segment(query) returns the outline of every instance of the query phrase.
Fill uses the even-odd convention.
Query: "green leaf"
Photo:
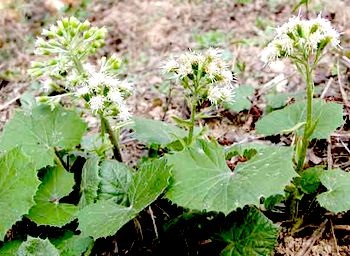
[[[2,212],[0,220],[0,241],[3,240],[6,233],[11,227],[16,222],[21,219],[23,215],[28,213],[29,209],[35,204],[33,199],[40,183],[39,179],[37,177],[37,172],[33,165],[24,155],[20,149],[14,149],[0,156],[0,208]]]
[[[7,123],[0,139],[0,150],[8,150],[20,145],[25,154],[27,154],[35,165],[37,169],[39,169],[48,165],[53,165],[55,156],[54,147],[57,147],[65,149],[70,149],[79,144],[82,136],[86,129],[86,125],[74,111],[69,111],[57,106],[52,112],[49,106],[41,105],[32,109],[31,113],[20,111],[16,112],[15,116]]]
[[[101,178],[100,189],[98,197],[103,200],[113,199],[114,202],[120,205],[128,206],[130,203],[128,194],[128,190],[132,179],[132,173],[130,169],[124,164],[114,160],[106,160],[101,164],[100,173]]]
[[[142,165],[138,171],[133,176],[128,192],[128,197],[130,200],[130,206],[127,207],[116,204],[113,199],[101,201],[89,205],[82,209],[78,214],[79,226],[83,236],[90,236],[96,239],[102,237],[110,236],[114,234],[124,225],[132,219],[137,216],[137,214],[151,203],[163,192],[168,185],[168,180],[170,177],[170,167],[166,165],[165,159],[161,159]]]
[[[78,208],[74,205],[59,202],[63,197],[68,195],[73,189],[72,189],[75,183],[73,173],[69,173],[62,167],[56,167],[54,168],[50,168],[44,178],[35,196],[35,200],[36,204],[30,209],[29,214],[29,218],[35,222],[40,225],[48,225],[52,226],[61,227],[74,219],[74,216]]]
[[[320,180],[322,184],[326,187],[328,191],[321,194],[317,196],[317,200],[321,206],[334,213],[338,213],[343,212],[350,210],[350,201],[349,197],[350,191],[350,173],[343,171],[340,169],[333,169],[335,170],[326,171],[320,176]]]
[[[155,200],[159,195],[163,193],[165,189],[168,185],[170,174],[171,167],[167,163],[165,159],[160,159],[160,160],[148,162],[144,163],[139,169],[134,177],[130,186],[129,193],[129,197],[132,203],[134,209],[140,211]]]
[[[292,159],[293,152],[292,148],[272,146],[262,150],[248,161],[243,163],[239,163],[233,172],[226,165],[224,150],[216,143],[199,140],[197,145],[176,153],[168,157],[168,162],[173,165],[173,183],[170,187],[167,193],[167,197],[175,203],[184,207],[192,209],[222,212],[226,214],[246,205],[259,205],[260,198],[283,193],[285,186],[297,175],[294,170]]]
[[[235,221],[230,229],[225,231],[221,235],[222,239],[228,243],[229,243],[221,253],[222,256],[252,256],[271,255],[277,242],[278,235],[279,231],[278,227],[275,225],[258,210],[254,208],[250,208],[248,212],[244,211],[244,215],[243,220],[241,219]]]
[[[316,192],[321,183],[320,182],[320,177],[323,173],[324,171],[322,167],[316,167],[318,166],[310,168],[309,168],[305,170],[301,173],[300,182],[300,186],[303,192],[306,193],[312,193]]]
[[[162,146],[165,146],[172,142],[176,141],[180,138],[183,138],[187,136],[187,132],[179,127],[160,121],[142,118],[134,117],[134,125],[135,135],[137,139],[145,143],[150,144],[158,144]]]
[[[99,201],[93,204],[91,204],[82,209],[78,214],[79,225],[78,229],[82,231],[82,236],[90,236],[96,239],[98,238],[110,236],[114,234],[122,227],[128,222],[132,219],[137,216],[138,212],[131,207],[127,207],[116,205],[112,199],[107,201]]]
[[[261,134],[268,135],[272,135],[284,133],[290,133],[295,126],[297,128],[297,134],[302,135],[304,131],[303,126],[299,127],[299,124],[305,122],[306,118],[306,105],[305,100],[301,102],[295,103],[288,106],[283,109],[275,111],[265,116],[256,123],[256,131]],[[315,129],[310,139],[325,139],[337,128],[343,124],[343,110],[342,105],[335,103],[326,103],[321,100],[313,100],[313,120],[317,121]]]
[[[85,163],[82,170],[82,175],[80,188],[81,196],[80,200],[79,205],[82,208],[89,204],[94,203],[98,196],[98,190],[101,179],[99,176],[99,158],[97,157],[93,157],[89,159],[85,162]]]
[[[22,243],[23,242],[18,240],[14,240],[12,241],[6,242],[3,247],[0,248],[0,255],[5,256],[13,256],[17,255],[17,252],[19,247]]]
[[[240,85],[235,91],[235,97],[233,102],[227,103],[224,104],[225,108],[226,108],[233,111],[238,112],[245,110],[249,110],[251,108],[252,104],[251,100],[249,98],[253,96],[254,94],[255,89],[251,86],[247,85]]]
[[[17,256],[58,256],[60,255],[58,250],[52,245],[48,239],[43,240],[43,239],[38,238],[28,237],[27,241],[22,243],[19,248],[17,252]]]
[[[53,240],[52,242],[60,252],[60,256],[79,256],[83,255],[84,251],[85,253],[89,247],[93,242],[92,238],[88,237],[84,237],[80,235],[75,235],[74,236],[72,232],[66,232],[63,237]]]

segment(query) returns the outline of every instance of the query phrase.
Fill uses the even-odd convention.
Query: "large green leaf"
[[[21,219],[22,215],[27,214],[30,208],[35,204],[33,199],[40,183],[38,178],[36,170],[29,160],[25,157],[20,149],[14,149],[0,157],[0,207],[1,211],[0,226],[0,241],[3,239],[8,229],[17,221]]]
[[[82,175],[80,188],[81,196],[80,200],[79,205],[82,208],[89,204],[93,203],[97,199],[98,193],[98,189],[101,179],[99,176],[99,158],[97,157],[93,157],[89,159],[85,162],[85,163],[82,170]]]
[[[130,206],[127,207],[116,204],[113,199],[99,201],[93,204],[88,205],[79,212],[78,216],[79,224],[79,228],[82,232],[82,236],[90,236],[95,239],[112,235],[116,233],[121,227],[136,216],[142,210],[157,198],[165,189],[168,185],[168,180],[170,176],[170,167],[166,165],[165,159],[161,159],[144,164],[133,176],[129,187],[127,193],[130,200]]]
[[[135,135],[137,139],[145,143],[150,144],[158,144],[162,146],[165,146],[172,142],[176,141],[180,138],[183,138],[187,136],[187,132],[184,130],[174,125],[160,121],[136,117],[132,120],[134,120],[134,125],[133,129],[135,130]]]
[[[132,219],[137,216],[137,212],[131,207],[120,206],[115,204],[113,200],[109,200],[107,201],[99,201],[93,204],[91,204],[82,209],[78,214],[79,228],[82,232],[82,236],[90,236],[96,239],[101,237],[105,237],[110,236],[114,234],[124,225]]]
[[[17,255],[17,252],[19,247],[22,243],[22,241],[18,240],[15,240],[7,242],[0,248],[0,255],[3,256],[13,256]]]
[[[225,248],[221,253],[222,256],[253,256],[272,255],[272,253],[276,244],[279,230],[277,226],[275,225],[258,210],[254,208],[250,208],[248,212],[244,211],[244,215],[243,219],[237,219],[232,225],[230,229],[225,231],[220,234],[223,240],[229,244]]]
[[[171,201],[184,207],[198,210],[217,211],[227,214],[236,209],[248,205],[259,205],[259,199],[263,197],[267,198],[272,195],[283,194],[285,186],[297,175],[294,170],[292,160],[293,150],[289,147],[281,147],[273,146],[262,149],[253,157],[247,162],[238,164],[233,172],[226,165],[224,150],[216,143],[199,140],[198,144],[181,152],[174,153],[168,157],[169,163],[173,165],[173,183],[167,192],[167,196]]]
[[[72,190],[75,183],[73,173],[69,173],[62,167],[56,167],[48,170],[40,186],[38,191],[35,196],[35,200],[36,204],[30,209],[29,214],[29,218],[35,222],[40,225],[47,225],[60,227],[72,221],[77,210],[77,206],[71,204],[63,203],[58,202],[64,197],[68,195]]]
[[[101,180],[99,193],[98,198],[104,200],[113,199],[117,204],[127,206],[130,204],[128,192],[129,188],[132,178],[132,173],[130,169],[124,164],[114,160],[105,160],[101,165],[100,172]]]
[[[317,196],[317,200],[320,204],[324,208],[335,213],[344,212],[350,210],[350,200],[349,196],[350,192],[350,173],[343,171],[340,169],[336,169],[328,171],[324,171],[320,178],[321,183],[329,190]]]
[[[235,97],[233,102],[226,103],[224,104],[226,108],[232,110],[236,112],[239,112],[243,110],[248,110],[251,108],[252,104],[251,100],[249,98],[253,96],[255,90],[252,86],[246,85],[242,85],[235,89]]]
[[[35,165],[37,169],[44,167],[48,165],[53,165],[54,161],[55,147],[66,149],[70,149],[80,143],[81,138],[86,129],[86,125],[74,111],[69,111],[57,106],[52,112],[50,107],[45,105],[41,105],[34,108],[30,114],[23,111],[18,111],[13,118],[6,125],[3,133],[0,139],[0,150],[7,150],[21,145],[22,150],[28,155]]]
[[[60,256],[58,249],[53,246],[48,239],[43,240],[43,239],[38,238],[28,237],[27,241],[23,242],[20,246],[17,252],[17,256]]]
[[[275,111],[265,116],[256,123],[256,131],[261,134],[268,135],[272,135],[284,133],[289,133],[292,131],[296,130],[299,135],[303,134],[303,124],[306,119],[306,104],[304,100],[290,105],[280,110]],[[317,124],[313,133],[310,139],[325,139],[343,123],[343,112],[342,105],[334,103],[326,103],[321,100],[313,100],[313,120],[317,120]]]
[[[80,235],[75,235],[71,232],[66,232],[63,237],[53,240],[52,242],[59,251],[60,252],[60,256],[79,256],[83,255],[84,251],[85,253],[89,247],[93,242],[93,240],[89,237],[84,237]]]
[[[133,208],[140,211],[155,200],[165,189],[168,185],[168,181],[170,177],[170,172],[171,168],[167,164],[165,158],[160,160],[145,163],[141,166],[136,175],[133,177],[128,194],[132,204]]]

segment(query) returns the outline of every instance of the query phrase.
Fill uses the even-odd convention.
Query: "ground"
[[[252,106],[250,110],[237,113],[221,109],[216,110],[223,114],[224,118],[210,119],[205,123],[212,128],[212,136],[225,146],[235,142],[263,140],[254,130],[254,123],[263,113],[266,103],[264,96],[271,88],[270,81],[281,73],[285,74],[287,84],[279,89],[284,93],[296,91],[304,88],[301,80],[288,62],[284,62],[274,67],[264,67],[257,57],[273,34],[273,27],[280,25],[293,15],[297,15],[299,11],[305,16],[314,16],[322,11],[322,15],[331,20],[337,30],[343,32],[341,41],[343,48],[324,59],[316,75],[315,83],[324,99],[343,103],[346,124],[334,133],[329,141],[323,141],[313,144],[309,154],[311,161],[316,164],[323,162],[346,170],[350,169],[349,152],[349,114],[350,104],[348,99],[350,75],[349,45],[350,39],[350,2],[346,0],[324,1],[312,0],[307,13],[304,6],[296,10],[292,9],[298,1],[276,0],[235,0],[171,0],[167,1],[143,0],[130,0],[118,1],[106,0],[80,1],[38,0],[34,1],[8,0],[0,0],[0,131],[19,105],[19,99],[36,89],[38,84],[31,80],[26,72],[33,55],[34,40],[43,27],[53,22],[58,16],[67,15],[55,9],[55,4],[63,2],[70,6],[69,13],[76,13],[80,19],[87,18],[96,26],[106,26],[109,32],[106,46],[97,54],[109,55],[115,52],[126,60],[126,68],[122,71],[136,84],[136,90],[128,101],[135,115],[164,120],[171,122],[171,116],[175,114],[186,117],[188,110],[178,87],[169,92],[170,83],[162,73],[161,68],[167,58],[189,49],[196,50],[212,46],[224,49],[236,74],[238,85],[252,85],[256,91],[251,98]],[[334,216],[323,226],[312,222],[293,237],[285,234],[282,229],[275,255],[350,255],[350,219],[348,215]],[[135,163],[144,152],[143,147],[133,139],[129,130],[122,132],[123,154],[130,164]],[[89,117],[90,125],[93,130],[96,125],[93,118]],[[280,138],[278,142],[286,144],[290,143],[287,138]],[[112,255],[110,251],[103,255]],[[119,255],[133,255],[125,253]]]

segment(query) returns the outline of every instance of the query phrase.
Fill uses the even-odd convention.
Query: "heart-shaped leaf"
[[[167,197],[173,202],[184,207],[192,209],[223,212],[227,214],[246,205],[259,205],[261,196],[267,198],[272,195],[283,194],[285,186],[297,175],[294,170],[292,160],[293,152],[292,148],[284,147],[271,146],[261,150],[247,162],[238,164],[232,172],[226,164],[224,150],[216,143],[199,140],[198,144],[168,157],[169,164],[173,164],[173,183],[170,187],[167,193]]]
[[[324,171],[322,175],[320,175],[320,180],[322,184],[326,187],[328,191],[321,194],[317,196],[317,200],[321,206],[332,212],[336,213],[345,212],[350,210],[350,201],[349,197],[350,191],[350,173],[344,171],[340,169],[336,169],[328,171]]]
[[[304,100],[290,105],[280,110],[275,111],[265,116],[256,123],[256,131],[261,134],[266,135],[272,135],[292,132],[295,130],[300,135],[302,135],[304,131],[303,127],[306,119],[306,104]],[[318,122],[310,138],[313,139],[325,139],[337,128],[343,124],[343,110],[342,105],[335,103],[326,103],[321,100],[313,100],[313,120]]]
[[[128,207],[116,204],[113,198],[106,200],[102,200],[87,206],[80,211],[78,215],[79,224],[79,228],[82,232],[82,236],[90,236],[96,239],[102,237],[110,236],[116,233],[121,227],[132,219],[137,216],[137,214],[151,203],[163,192],[168,185],[168,181],[170,177],[170,168],[164,159],[160,159],[142,165],[136,173],[132,175],[132,180],[128,189],[127,194],[130,201],[130,206]],[[112,161],[109,163],[117,165],[116,170],[120,167],[120,163]],[[118,178],[112,175],[112,179],[117,179],[112,181],[119,182]]]
[[[69,194],[72,190],[75,183],[73,173],[69,173],[62,167],[56,167],[48,170],[35,196],[35,200],[36,204],[30,209],[29,214],[29,218],[35,222],[40,225],[48,225],[52,226],[61,227],[74,219],[74,216],[78,208],[74,205],[65,203],[60,203],[60,199]]]
[[[0,139],[0,150],[8,150],[18,146],[22,147],[23,152],[27,154],[35,165],[37,169],[50,165],[53,165],[55,156],[55,147],[66,149],[70,149],[79,144],[82,136],[86,129],[86,125],[74,111],[65,110],[61,107],[58,107],[51,111],[50,107],[45,105],[41,105],[33,108],[31,113],[20,111],[16,112],[15,116],[7,123]]]

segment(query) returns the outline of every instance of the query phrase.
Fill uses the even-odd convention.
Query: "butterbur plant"
[[[101,58],[95,66],[89,59],[95,54],[98,48],[103,47],[107,29],[94,27],[87,21],[81,22],[73,17],[60,20],[42,33],[36,42],[35,54],[39,60],[33,62],[29,72],[35,78],[40,80],[43,86],[42,95],[36,98],[39,103],[17,111],[13,118],[6,124],[0,138],[0,185],[0,204],[3,209],[9,209],[2,216],[0,223],[0,241],[9,240],[7,233],[15,223],[25,218],[38,225],[46,225],[48,232],[48,239],[34,238],[28,237],[26,241],[22,241],[23,236],[6,243],[0,250],[1,255],[10,251],[17,255],[27,255],[28,250],[38,255],[81,255],[92,248],[93,240],[115,234],[120,228],[161,195],[167,186],[170,174],[170,168],[164,159],[155,160],[140,164],[135,171],[123,163],[119,147],[117,132],[112,128],[112,124],[119,128],[126,125],[131,117],[126,101],[133,88],[131,82],[119,79],[119,69],[122,61],[114,55]],[[86,110],[100,118],[101,135],[82,139],[88,125],[80,118],[81,113]],[[110,141],[113,146],[114,159],[108,159],[109,154],[105,154],[110,144],[104,141],[105,133],[109,135]],[[70,97],[73,108],[62,106],[64,97]],[[54,237],[50,237],[50,227],[60,228]],[[68,224],[75,220],[79,221],[78,229]],[[94,150],[94,141],[98,141],[98,149]]]
[[[48,30],[44,29],[41,37],[37,38],[35,54],[43,57],[43,61],[33,61],[29,73],[36,78],[41,78],[44,86],[44,91],[56,91],[64,93],[52,97],[48,96],[37,97],[39,102],[47,102],[54,106],[62,97],[69,96],[83,99],[92,113],[100,117],[102,137],[105,131],[108,133],[113,146],[114,155],[117,160],[122,161],[117,139],[107,118],[112,117],[118,121],[126,121],[130,119],[131,115],[124,99],[131,94],[133,86],[129,81],[118,79],[118,72],[122,61],[114,55],[108,58],[104,57],[101,58],[98,66],[90,63],[88,57],[95,53],[97,49],[103,46],[105,37],[107,32],[105,28],[92,27],[88,21],[82,22],[73,17],[58,20],[57,25],[52,25]]]
[[[184,212],[184,220],[194,214],[211,217],[202,219],[209,222],[216,218],[226,222],[216,229],[211,238],[220,239],[225,244],[220,255],[271,255],[277,240],[279,227],[267,218],[260,209],[271,209],[276,201],[289,205],[297,228],[302,224],[298,204],[305,194],[315,195],[318,203],[331,212],[337,213],[350,210],[347,194],[350,181],[350,175],[342,170],[324,170],[323,166],[305,167],[309,142],[314,139],[326,139],[343,122],[341,105],[314,98],[313,74],[328,49],[339,47],[339,34],[328,21],[319,16],[311,21],[295,17],[276,30],[276,36],[261,54],[261,58],[267,64],[286,57],[293,63],[305,81],[306,100],[294,103],[266,115],[256,123],[256,131],[262,135],[293,134],[292,146],[255,143],[237,143],[227,147],[222,146],[204,129],[199,129],[207,116],[202,107],[218,108],[217,106],[240,100],[233,72],[223,59],[221,50],[212,48],[199,52],[189,51],[170,59],[164,66],[165,73],[181,86],[190,112],[189,118],[173,117],[175,124],[131,116],[126,100],[133,90],[133,84],[119,76],[122,61],[115,54],[92,63],[95,52],[105,44],[107,29],[92,26],[88,21],[82,22],[73,17],[62,19],[43,32],[36,42],[35,58],[29,71],[30,75],[41,82],[42,88],[35,104],[19,109],[5,127],[0,137],[0,209],[6,209],[0,218],[0,240],[5,242],[0,249],[0,255],[28,255],[34,251],[38,255],[89,255],[95,240],[113,235],[148,206],[162,196],[162,203]],[[123,163],[119,146],[118,129],[132,123],[133,135],[142,142],[158,149],[132,168]],[[30,230],[24,235],[11,237],[9,230],[21,227],[23,218],[49,231],[39,237],[30,237],[38,233]],[[83,137],[88,128],[81,116],[86,112],[100,118],[100,132]],[[157,231],[157,224],[150,206],[149,210],[157,239],[162,242],[162,235],[182,217],[176,217]],[[113,147],[113,158],[107,152]],[[66,96],[71,101],[63,101]],[[104,140],[108,135],[110,142]]]
[[[190,51],[182,54],[176,58],[171,59],[164,65],[164,71],[173,75],[173,78],[177,80],[184,89],[184,93],[190,110],[190,120],[181,123],[186,124],[189,127],[188,138],[189,145],[192,143],[195,123],[201,116],[197,116],[197,110],[200,104],[209,99],[211,103],[215,106],[220,103],[227,102],[232,102],[234,98],[235,81],[231,70],[229,70],[228,66],[222,59],[222,52],[218,49],[211,48],[202,53]]]
[[[295,133],[294,143],[295,153],[294,158],[296,166],[295,170],[300,175],[287,190],[290,194],[291,206],[291,213],[296,223],[294,230],[301,225],[303,219],[297,219],[298,215],[298,199],[302,198],[302,194],[315,193],[321,182],[329,191],[317,196],[317,201],[325,208],[336,213],[349,210],[349,202],[344,202],[344,198],[339,197],[345,192],[343,186],[336,182],[331,184],[330,179],[341,182],[342,177],[346,178],[349,174],[338,169],[334,170],[324,171],[322,166],[304,170],[304,166],[307,154],[308,145],[312,139],[327,139],[334,130],[343,124],[343,115],[342,106],[331,102],[327,103],[320,99],[314,99],[314,72],[323,56],[325,55],[328,49],[339,48],[340,40],[340,34],[332,27],[330,22],[319,15],[316,19],[305,20],[298,16],[290,19],[287,23],[276,29],[276,36],[268,45],[262,53],[261,58],[267,65],[272,62],[279,59],[287,58],[292,62],[303,78],[305,82],[306,101],[297,102],[288,106],[281,110],[275,111],[261,119],[256,126],[257,132],[267,135],[286,133]]]

